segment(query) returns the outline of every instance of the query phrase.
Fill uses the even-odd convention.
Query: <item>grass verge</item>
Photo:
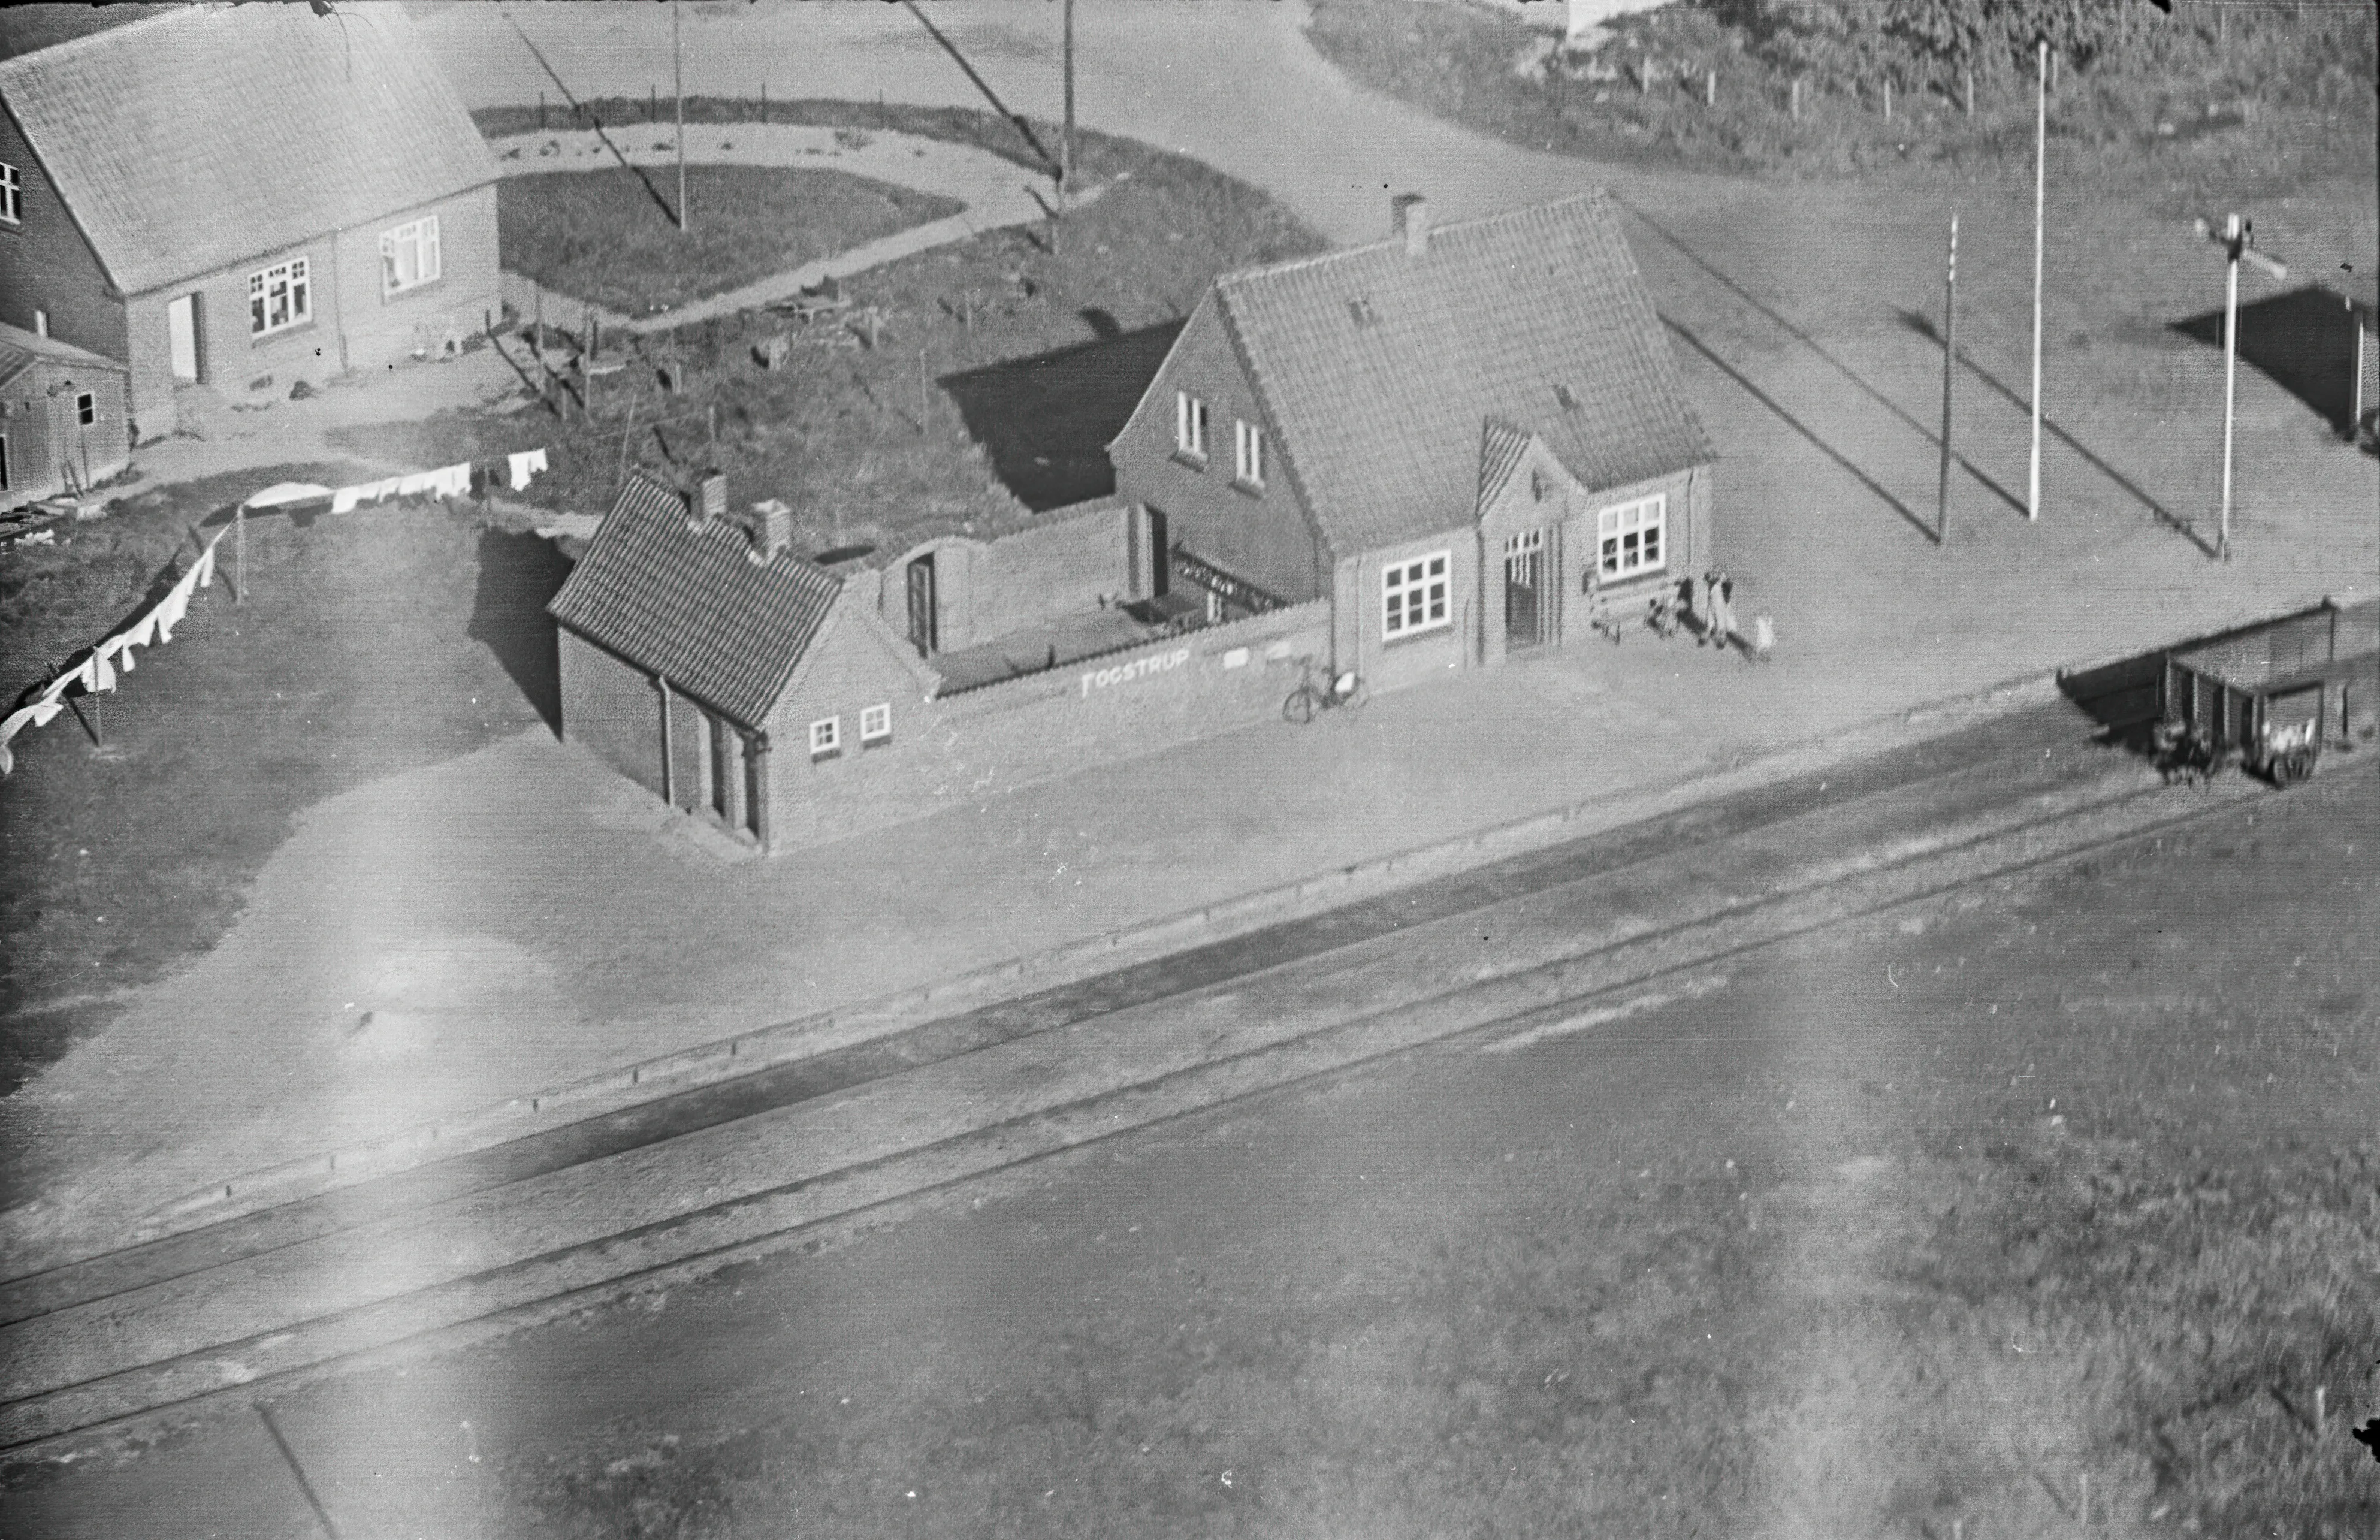
[[[795,167],[701,165],[687,168],[688,203],[700,216],[682,234],[637,174],[620,167],[508,176],[498,185],[500,242],[506,266],[547,286],[625,314],[641,316],[663,311],[962,211],[958,201],[836,171]]]

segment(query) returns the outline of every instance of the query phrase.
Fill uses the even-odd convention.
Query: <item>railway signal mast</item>
[[[2252,249],[2252,223],[2235,213],[2228,214],[2220,231],[2204,217],[2195,222],[2198,233],[2227,251],[2227,294],[2224,327],[2225,362],[2225,402],[2220,517],[2216,552],[2218,559],[2228,560],[2233,496],[2234,438],[2239,273],[2240,261],[2246,260],[2277,280],[2287,280],[2286,265]]]

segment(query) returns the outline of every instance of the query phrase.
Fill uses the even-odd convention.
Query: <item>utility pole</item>
[[[2046,87],[2049,48],[2046,37],[2038,42],[2036,152],[2036,191],[2034,241],[2031,412],[2031,440],[2028,485],[2027,520],[2038,520],[2041,503],[2042,361]]]
[[[675,140],[677,165],[677,219],[682,233],[689,228],[686,191],[685,108],[683,89],[680,8],[678,0],[672,0],[674,89],[676,100],[676,117]]]
[[[2287,266],[2252,249],[2252,224],[2235,212],[2228,215],[2220,234],[2204,217],[2195,223],[2199,234],[2225,249],[2227,259],[2227,294],[2224,327],[2225,360],[2225,403],[2220,512],[2216,552],[2218,559],[2228,561],[2228,539],[2233,503],[2234,440],[2239,266],[2244,257],[2277,280],[2287,280]]]
[[[1943,332],[1944,358],[1937,508],[1936,537],[1937,547],[1947,545],[1947,502],[1953,455],[1953,391],[1955,373],[1957,314],[1956,300],[1956,271],[1958,216],[1954,209],[1951,218],[1946,279],[1945,319]]]
[[[1075,180],[1075,0],[1063,0],[1063,105],[1064,118],[1060,180],[1061,210],[1068,209]]]

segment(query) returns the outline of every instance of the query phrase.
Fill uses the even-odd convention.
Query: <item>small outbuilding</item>
[[[60,495],[79,498],[122,469],[129,459],[128,371],[124,365],[82,348],[0,323],[0,513]]]

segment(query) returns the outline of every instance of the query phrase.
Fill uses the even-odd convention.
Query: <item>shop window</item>
[[[1660,570],[1666,564],[1666,497],[1661,493],[1645,499],[1602,510],[1598,515],[1599,566],[1605,578],[1617,578]]]
[[[889,703],[869,706],[862,710],[860,721],[863,747],[889,743],[892,736],[892,714]]]
[[[831,757],[838,753],[841,746],[839,717],[831,717],[811,721],[808,731],[810,753],[814,759]]]
[[[1390,639],[1449,625],[1449,552],[1439,552],[1407,561],[1390,564],[1383,570],[1383,636]]]

